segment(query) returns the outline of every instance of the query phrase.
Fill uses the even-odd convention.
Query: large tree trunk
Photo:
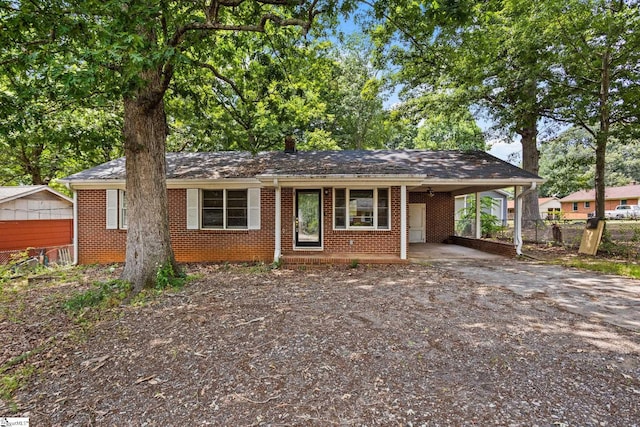
[[[605,168],[606,148],[608,140],[610,123],[609,97],[610,83],[610,52],[606,50],[602,55],[601,74],[601,88],[599,98],[600,120],[600,127],[596,137],[596,158],[595,181],[595,186],[596,218],[604,218],[605,206]]]
[[[174,273],[178,272],[170,240],[168,213],[168,201],[166,185],[166,170],[165,149],[167,132],[163,99],[159,72],[148,72],[144,77],[148,84],[133,97],[124,100],[124,128],[126,167],[126,191],[128,224],[125,265],[121,278],[132,283],[134,294],[145,288],[154,286],[160,269],[170,267]]]
[[[539,151],[537,145],[537,118],[534,116],[526,119],[526,124],[518,131],[521,137],[522,151],[522,168],[527,171],[537,175],[539,171]],[[530,229],[535,228],[540,220],[538,196],[538,191],[534,190],[525,195],[523,200],[522,227]]]

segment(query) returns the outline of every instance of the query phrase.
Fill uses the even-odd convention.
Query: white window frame
[[[391,231],[391,191],[390,187],[340,187],[333,189],[333,201],[332,199],[333,219],[332,224],[333,230],[364,230],[387,231]],[[350,214],[349,210],[350,193],[352,190],[356,191],[360,191],[364,190],[373,191],[373,226],[354,226],[350,225]],[[336,227],[336,190],[345,190],[345,227]],[[379,191],[386,191],[388,203],[387,210],[387,223],[382,226],[378,223],[379,214],[378,209],[378,197]]]
[[[128,209],[125,205],[126,191],[121,189],[106,189],[106,229],[115,229],[126,230],[129,222],[124,219],[126,216],[124,212]]]
[[[126,190],[118,190],[118,216],[119,216],[118,220],[119,228],[127,230],[128,226],[128,214],[127,216],[128,210],[126,200]]]
[[[200,228],[206,230],[210,229],[217,230],[247,230],[249,227],[249,195],[247,189],[223,189],[200,189],[200,204],[199,208],[202,213],[205,209],[204,204],[204,191],[222,191],[223,198],[222,215],[223,222],[222,226],[214,226],[206,225],[202,222],[204,216],[201,212],[200,219]],[[246,198],[246,226],[228,226],[228,191],[244,191]]]
[[[260,188],[202,188],[198,189],[186,189],[186,228],[193,230],[223,230],[234,231],[259,230],[261,225],[260,222]],[[206,226],[202,225],[203,195],[203,191],[223,191],[223,227]],[[246,191],[247,197],[247,225],[243,227],[229,227],[227,223],[227,191]]]

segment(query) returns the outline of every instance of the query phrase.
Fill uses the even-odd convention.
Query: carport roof
[[[542,182],[540,177],[499,159],[487,153],[479,151],[465,152],[457,151],[398,150],[347,150],[343,151],[299,151],[294,153],[274,152],[263,152],[256,154],[230,151],[224,152],[167,153],[167,180],[213,180],[224,179],[296,177],[391,177],[399,176],[426,179],[449,180],[516,180],[528,182]],[[70,176],[61,181],[73,184],[80,181],[125,180],[125,158],[120,158]]]

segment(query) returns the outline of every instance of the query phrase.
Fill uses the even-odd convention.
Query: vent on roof
[[[296,152],[296,145],[294,137],[290,135],[289,135],[285,137],[285,148],[284,152],[290,154],[292,154]]]

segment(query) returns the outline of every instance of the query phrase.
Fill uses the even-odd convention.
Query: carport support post
[[[481,208],[480,193],[476,192],[475,195],[475,238],[479,240],[482,236],[481,231]]]
[[[522,255],[522,247],[523,243],[522,236],[522,214],[523,196],[532,191],[536,189],[537,185],[536,182],[532,182],[530,187],[526,189],[523,187],[515,186],[514,191],[514,243],[516,250],[516,255]]]
[[[513,237],[517,255],[521,255],[522,241],[521,231],[522,221],[522,204],[521,191],[522,187],[516,186],[514,188],[514,233]]]

